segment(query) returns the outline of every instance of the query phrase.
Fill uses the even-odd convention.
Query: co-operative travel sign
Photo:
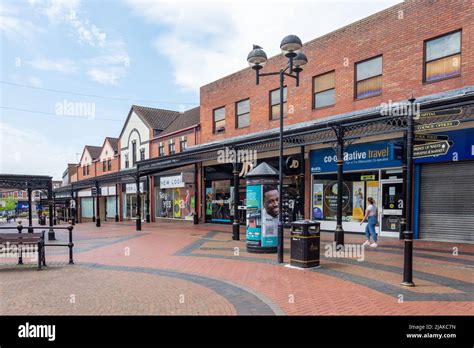
[[[396,142],[381,142],[364,143],[348,146],[344,154],[344,170],[351,170],[375,168],[388,167],[396,167],[401,165],[402,151],[402,147],[400,143]],[[312,173],[333,172],[337,170],[337,157],[333,148],[329,148],[311,151],[310,157]]]

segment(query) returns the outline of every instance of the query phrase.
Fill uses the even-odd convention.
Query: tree
[[[16,208],[17,204],[17,200],[13,198],[7,198],[5,201],[5,205],[1,207],[0,206],[0,211],[14,211]]]

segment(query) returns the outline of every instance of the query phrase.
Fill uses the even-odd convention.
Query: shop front
[[[126,183],[122,185],[123,198],[122,200],[123,204],[122,211],[122,216],[124,220],[136,219],[137,207],[137,187],[136,183]],[[141,219],[144,220],[146,213],[145,208],[146,192],[144,192],[144,182],[140,182]]]
[[[434,156],[425,156],[415,159],[414,232],[415,238],[443,241],[458,242],[474,242],[474,207],[473,203],[474,191],[474,128],[463,129],[432,133],[434,141],[447,141],[448,149],[445,154]]]
[[[391,141],[381,141],[351,145],[347,147],[344,156],[344,171],[342,199],[343,205],[343,230],[353,232],[364,232],[366,226],[359,224],[363,219],[368,197],[374,198],[378,210],[381,235],[399,237],[400,227],[400,222],[403,212],[403,207],[402,152],[402,140],[393,140]],[[311,215],[312,219],[321,221],[321,229],[332,231],[336,229],[338,192],[337,185],[337,170],[336,155],[333,148],[324,148],[310,151],[311,191]]]
[[[233,165],[229,163],[204,167],[205,189],[205,221],[215,223],[232,223],[234,218],[234,188]],[[284,157],[284,177],[283,194],[288,194],[289,222],[304,218],[304,189],[303,162],[300,155],[289,155]],[[245,171],[241,170],[240,175],[239,188],[239,203],[238,207],[240,224],[246,225],[246,194],[247,190],[245,176]],[[279,161],[278,157],[271,157],[269,158],[261,158],[256,161],[258,165],[264,162],[275,168],[279,168]],[[249,166],[247,172],[251,170],[254,166]],[[240,170],[243,165],[247,166],[247,163],[239,166]]]
[[[196,190],[195,185],[195,177],[194,172],[179,172],[177,173],[155,176],[154,181],[155,186],[154,190],[155,208],[155,217],[158,219],[165,219],[188,220],[193,221],[193,217],[195,212],[195,194]]]
[[[94,211],[95,209],[95,204],[91,189],[85,189],[87,190],[82,190],[77,193],[77,195],[79,199],[79,206],[81,222],[85,222],[92,221],[95,213]]]
[[[118,208],[117,204],[116,187],[115,185],[109,185],[107,186],[105,185],[100,187],[100,195],[99,200],[100,216],[101,220],[105,221],[110,220],[114,220],[117,213],[117,208]]]

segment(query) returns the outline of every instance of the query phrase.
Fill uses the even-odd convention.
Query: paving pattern
[[[275,254],[249,254],[245,247],[245,234],[241,234],[241,242],[231,239],[231,226],[215,225],[193,225],[189,223],[151,223],[143,225],[143,231],[136,232],[132,223],[105,222],[100,229],[92,223],[76,224],[74,231],[74,265],[67,265],[68,251],[65,247],[47,246],[47,267],[41,272],[36,271],[35,263],[26,259],[23,266],[16,265],[17,259],[0,258],[0,314],[13,315],[17,314],[124,315],[370,315],[474,315],[474,245],[420,241],[415,241],[414,280],[416,288],[400,287],[403,267],[403,243],[396,239],[382,238],[378,249],[364,250],[364,254],[341,258],[324,253],[332,246],[332,233],[321,233],[321,268],[303,270],[277,264]],[[360,245],[363,236],[346,234],[346,244]],[[56,230],[56,244],[67,241],[67,231]],[[285,249],[285,261],[289,260],[289,249]],[[289,241],[287,237],[284,244],[289,248]]]

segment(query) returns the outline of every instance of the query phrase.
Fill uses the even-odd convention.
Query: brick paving
[[[135,232],[133,223],[106,222],[99,229],[92,223],[77,224],[74,229],[75,265],[67,265],[68,252],[66,247],[47,247],[47,269],[36,272],[34,261],[22,266],[16,266],[16,259],[0,259],[1,293],[0,314],[64,314],[199,315],[470,315],[474,315],[474,245],[423,241],[415,241],[414,264],[414,288],[400,287],[403,265],[403,243],[397,239],[382,238],[378,249],[365,251],[363,262],[353,258],[327,258],[324,254],[326,245],[331,245],[333,234],[321,233],[321,268],[302,271],[277,264],[275,254],[251,254],[246,252],[244,232],[239,242],[231,239],[231,226],[215,225],[192,225],[188,223],[157,223],[143,224],[143,231]],[[363,243],[363,236],[346,233],[346,243]],[[67,231],[56,230],[57,244],[67,240]],[[286,237],[285,261],[289,260],[289,241]]]

